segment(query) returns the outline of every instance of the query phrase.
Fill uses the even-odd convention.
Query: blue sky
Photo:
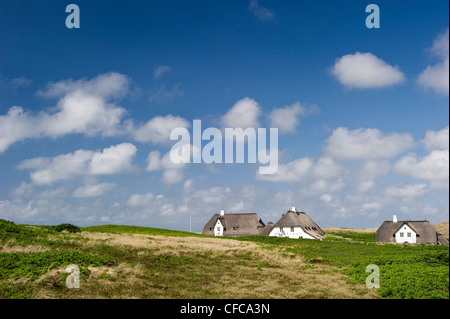
[[[428,219],[434,224],[448,219],[449,211],[449,88],[448,1],[377,1],[380,11],[380,29],[370,29],[365,26],[367,1],[281,1],[259,0],[221,1],[74,1],[80,8],[80,29],[69,29],[65,26],[67,1],[23,1],[1,0],[0,6],[0,218],[28,224],[52,224],[70,222],[81,226],[103,224],[130,224],[188,230],[191,216],[193,231],[200,231],[211,215],[223,209],[228,212],[257,212],[264,222],[275,221],[292,206],[305,211],[321,226],[376,227],[396,213],[401,219]],[[191,131],[193,119],[201,119],[203,127],[279,127],[279,169],[274,175],[258,175],[258,164],[187,164],[175,166],[167,158],[173,143],[168,137],[172,128],[184,127]]]

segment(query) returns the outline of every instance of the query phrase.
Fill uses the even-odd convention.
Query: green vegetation
[[[365,269],[370,263],[379,266],[380,274],[380,287],[377,292],[383,297],[420,299],[449,298],[449,246],[425,245],[421,244],[411,245],[377,244],[373,233],[333,232],[339,237],[331,236],[322,241],[256,236],[242,237],[238,240],[250,241],[260,243],[269,249],[281,249],[287,254],[294,254],[303,257],[312,264],[321,263],[339,267],[342,274],[349,275],[348,284],[364,284],[369,273]]]
[[[54,230],[58,232],[67,231],[71,233],[76,233],[81,232],[81,231],[80,227],[70,224],[66,223],[62,223],[64,224],[61,224],[53,226],[43,226],[49,229]]]
[[[132,234],[155,235],[171,236],[186,237],[204,237],[204,235],[189,232],[172,230],[156,228],[137,226],[110,225],[104,225],[100,226],[95,226],[83,227],[81,231],[94,232],[108,233],[117,234]]]
[[[185,232],[145,227],[110,225],[79,228],[74,225],[41,226],[21,225],[0,219],[0,298],[223,298],[340,298],[378,297],[389,298],[445,298],[449,298],[449,246],[376,244],[374,233],[359,233],[348,230],[328,233],[324,241],[257,236],[222,239]],[[372,295],[364,285],[368,274],[366,267],[370,264],[378,265],[380,270],[380,288]],[[71,263],[80,267],[82,289],[69,289],[65,286],[66,268]],[[292,293],[284,288],[288,285],[303,288]],[[217,281],[217,273],[230,284],[224,285]],[[318,285],[314,282],[320,277],[327,285]],[[137,233],[143,236],[124,236]]]

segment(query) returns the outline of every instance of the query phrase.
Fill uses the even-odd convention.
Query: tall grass
[[[186,237],[203,237],[204,235],[199,234],[190,232],[164,229],[148,227],[138,226],[111,225],[103,225],[101,226],[90,226],[81,228],[82,231],[93,232],[109,233],[116,234],[132,234],[155,235],[171,236]]]
[[[366,267],[370,264],[379,265],[381,285],[379,292],[382,297],[418,299],[449,298],[449,246],[417,244],[413,245],[397,244],[379,244],[374,241],[373,234],[363,234],[352,232],[342,232],[336,233],[345,238],[330,237],[322,241],[303,239],[296,239],[254,236],[237,238],[241,240],[250,241],[264,244],[268,249],[281,248],[287,253],[301,256],[310,263],[318,262],[342,268],[341,273],[348,275],[351,283],[364,284],[367,276]]]

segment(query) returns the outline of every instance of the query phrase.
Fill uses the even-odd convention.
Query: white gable
[[[216,223],[214,227],[214,236],[223,236],[224,227],[223,226],[221,222],[220,223],[220,219],[217,219]]]
[[[395,232],[395,238],[397,243],[416,243],[416,232],[405,223]]]

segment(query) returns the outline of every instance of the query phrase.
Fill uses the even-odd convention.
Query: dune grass
[[[96,232],[118,234],[132,234],[155,235],[171,236],[188,237],[201,237],[205,235],[195,233],[183,231],[172,230],[157,228],[138,226],[112,225],[102,225],[100,226],[93,226],[83,227],[82,230],[88,232]]]
[[[359,234],[341,230],[327,234],[326,239],[322,241],[253,236],[236,238],[217,238],[193,233],[145,227],[113,225],[83,227],[79,233],[59,232],[56,227],[20,225],[0,220],[0,298],[179,298],[196,299],[219,298],[387,298],[448,298],[448,247],[429,245],[380,245],[375,243],[372,234]],[[380,265],[382,289],[367,289],[363,283],[367,275],[365,268],[370,262]],[[77,264],[81,271],[80,289],[70,289],[65,286],[65,267],[69,264]]]

